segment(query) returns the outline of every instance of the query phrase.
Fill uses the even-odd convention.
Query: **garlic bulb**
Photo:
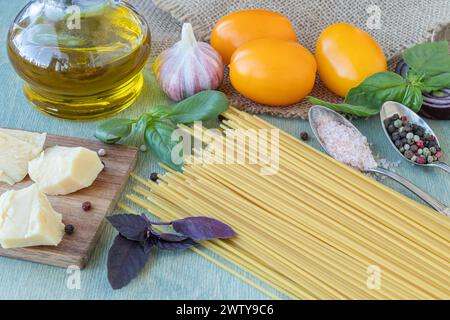
[[[224,74],[224,65],[221,57],[218,52],[205,42],[198,42],[195,37],[191,24],[185,23],[182,29],[182,39],[172,47],[164,51],[156,60],[154,66],[154,71],[158,81],[163,91],[174,101],[180,101],[201,91],[218,89],[223,82]]]

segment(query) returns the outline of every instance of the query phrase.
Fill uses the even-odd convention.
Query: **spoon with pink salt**
[[[325,151],[331,156],[337,160],[363,172],[379,174],[391,178],[412,192],[437,211],[445,215],[450,216],[450,208],[445,205],[403,177],[392,171],[379,167],[374,157],[369,145],[366,137],[349,121],[337,112],[321,106],[312,106],[309,111],[309,121],[314,134]]]

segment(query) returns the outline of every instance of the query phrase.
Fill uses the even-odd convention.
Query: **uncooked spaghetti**
[[[261,164],[210,164],[191,161],[185,165],[183,173],[169,170],[157,183],[139,178],[140,185],[135,188],[136,193],[128,196],[130,200],[164,220],[203,215],[216,218],[230,225],[239,234],[235,239],[217,240],[202,245],[291,297],[304,299],[450,299],[449,256],[449,220],[431,209],[414,201],[312,148],[280,130],[279,144],[280,152],[279,169],[275,175],[261,175]],[[224,115],[227,119],[222,126],[225,136],[240,130],[277,129],[259,118],[230,108]],[[203,141],[214,145],[214,140],[207,139]],[[249,149],[235,150],[249,154]],[[182,127],[192,135],[190,128]],[[266,138],[266,143],[270,145],[272,140]]]

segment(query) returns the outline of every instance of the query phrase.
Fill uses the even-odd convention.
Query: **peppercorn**
[[[413,131],[412,126],[410,124],[406,124],[404,128],[404,132],[405,131],[409,133]]]
[[[418,145],[412,144],[410,148],[411,151],[415,153],[416,152],[417,152],[419,148],[416,146]]]
[[[154,174],[153,172],[150,176],[150,180],[153,180],[151,181],[156,182],[158,179],[158,174],[154,172]]]
[[[411,161],[416,162],[417,158],[417,157],[415,154],[411,159]]]
[[[392,125],[389,125],[387,129],[389,133],[391,133],[395,132],[396,129],[394,125],[390,124]]]
[[[432,155],[435,155],[436,153],[437,152],[435,147],[433,146],[431,147],[429,148],[431,149],[429,149]]]
[[[301,132],[300,136],[303,141],[307,141],[309,138],[309,136],[307,132]]]
[[[392,137],[391,137],[393,141],[399,140],[400,138],[400,134],[398,132],[394,132],[392,135]]]
[[[220,115],[222,114],[218,115],[218,119],[221,123],[222,122],[227,119],[222,115]]]
[[[436,154],[436,157],[439,159],[443,157],[443,152],[442,151],[438,151]]]
[[[146,145],[144,144],[142,144],[139,149],[140,149],[141,152],[147,152],[148,149]]]
[[[402,147],[406,150],[409,150],[410,149],[410,145],[408,144],[406,144]]]
[[[428,164],[429,163],[433,163],[434,161],[434,157],[432,156],[428,156],[427,159]]]
[[[412,132],[408,132],[406,135],[406,138],[409,139],[413,139],[414,138],[414,134]]]
[[[417,158],[416,163],[421,164],[425,164],[426,162],[426,161],[425,157],[421,156]]]
[[[418,155],[422,155],[423,153],[423,149],[421,148],[419,148],[417,152]]]
[[[395,121],[396,120],[400,118],[399,114],[395,114],[390,118]]]
[[[406,154],[404,154],[407,159],[412,159],[414,157],[414,153],[410,150],[409,150],[404,153]]]
[[[396,140],[395,142],[395,146],[398,148],[402,147],[403,144],[401,140]]]
[[[106,156],[106,150],[104,149],[100,149],[98,150],[98,154],[101,158],[102,157]]]
[[[405,131],[401,131],[403,132],[399,132],[399,136],[402,138],[406,138],[407,134]]]
[[[89,212],[92,208],[92,206],[91,202],[87,201],[82,204],[82,209],[87,212],[88,210]]]
[[[420,136],[418,137],[423,137],[425,133],[424,129],[419,127],[416,131],[416,135]]]
[[[402,122],[399,118],[398,120],[395,120],[394,125],[397,129],[398,128],[402,127],[403,123],[403,120]]]
[[[75,229],[75,227],[73,225],[69,224],[65,226],[65,230],[64,228],[66,234],[70,235],[74,233]]]
[[[403,115],[402,117],[401,115],[401,119],[403,122],[407,122],[408,120],[407,116]]]
[[[419,148],[423,148],[424,146],[424,142],[422,140],[418,140],[416,143],[416,144]]]

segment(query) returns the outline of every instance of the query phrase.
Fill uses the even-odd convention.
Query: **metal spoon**
[[[405,106],[401,104],[396,102],[388,101],[383,106],[380,113],[380,116],[383,129],[387,137],[391,144],[398,153],[405,159],[411,163],[417,165],[422,166],[433,167],[437,167],[442,169],[448,173],[450,173],[450,166],[443,162],[438,161],[430,163],[424,164],[419,164],[405,157],[394,144],[384,124],[384,120],[389,118],[396,114],[400,116],[406,116],[410,122],[418,125],[422,127],[426,130],[426,133],[430,134],[436,137],[436,141],[439,147],[440,145],[439,141],[433,131],[423,119],[410,109]]]
[[[450,217],[450,208],[421,189],[408,180],[404,178],[396,173],[380,167],[376,167],[365,171],[366,172],[381,174],[394,180],[415,194],[434,209],[443,214]],[[321,106],[312,106],[309,111],[309,121],[313,132],[324,150],[329,154],[325,144],[318,133],[318,126],[322,117],[326,117],[341,124],[345,125],[355,131],[358,135],[362,135],[360,131],[349,121],[337,112]]]

